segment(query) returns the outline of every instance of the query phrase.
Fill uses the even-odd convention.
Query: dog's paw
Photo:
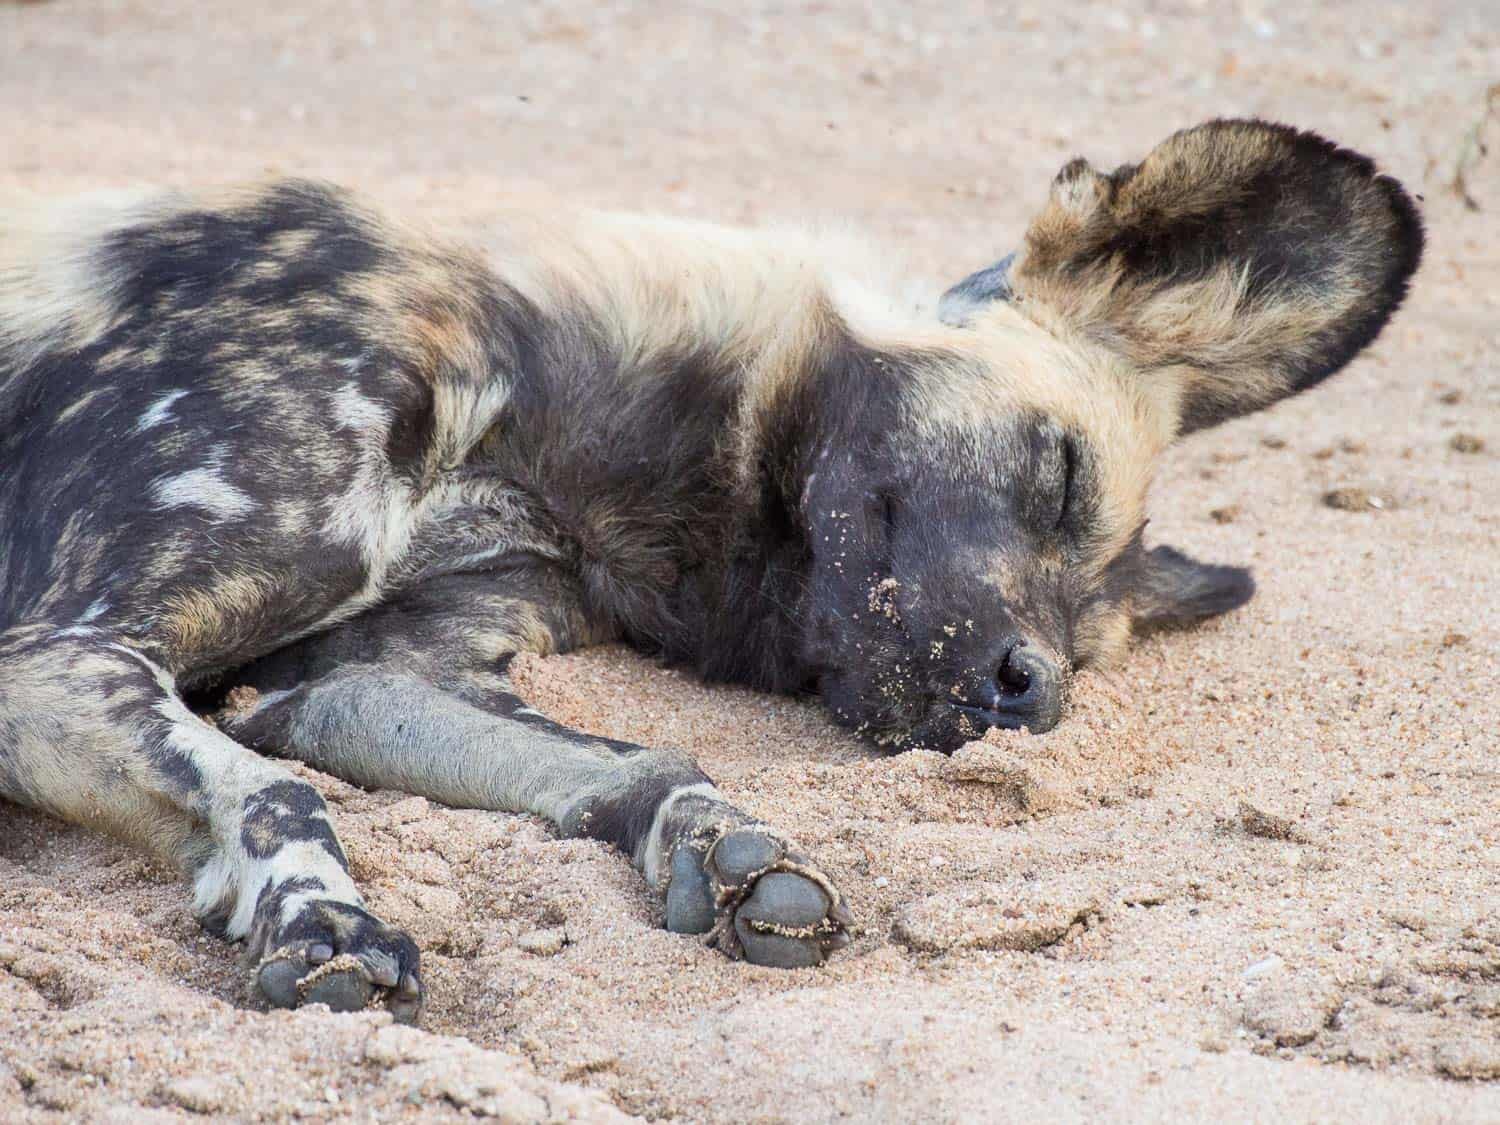
[[[762,827],[746,826],[727,832],[702,850],[692,841],[683,841],[673,853],[667,896],[667,928],[675,932],[708,934],[708,941],[733,957],[741,957],[755,964],[789,968],[816,966],[848,942],[852,915],[832,882],[809,860]]]
[[[275,1007],[290,1008],[321,1002],[335,1011],[357,1011],[382,1002],[399,1023],[416,1023],[423,1001],[418,948],[405,933],[387,925],[358,906],[332,900],[314,900],[301,905],[292,919],[284,926],[255,970],[256,984],[267,1001]]]

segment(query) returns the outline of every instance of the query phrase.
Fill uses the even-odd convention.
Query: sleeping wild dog
[[[405,230],[331,187],[293,180],[237,190],[7,205],[0,213],[0,796],[135,841],[181,866],[204,924],[246,946],[267,1001],[349,1009],[380,1001],[410,1020],[423,1000],[417,948],[366,910],[322,799],[268,756],[292,757],[361,786],[396,788],[458,806],[525,812],[618,847],[665,897],[665,923],[759,964],[813,966],[846,941],[851,916],[835,885],[785,837],[730,804],[688,757],[566,730],[516,698],[506,674],[511,657],[622,639],[722,681],[821,694],[834,717],[882,747],[948,750],[994,726],[1045,731],[1060,720],[1069,670],[1118,657],[1133,627],[1189,623],[1240,606],[1253,590],[1247,573],[1143,545],[1144,499],[1156,457],[1175,439],[1316,385],[1370,343],[1401,301],[1423,245],[1414,204],[1367,159],[1311,134],[1255,121],[1216,121],[1172,135],[1139,163],[1104,174],[1078,159],[1064,167],[1015,254],[919,308],[891,300],[813,241],[678,222],[518,207],[502,212],[500,243],[484,257]]]

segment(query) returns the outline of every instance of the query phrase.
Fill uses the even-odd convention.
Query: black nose
[[[994,708],[1002,713],[1016,716],[1035,734],[1052,729],[1060,721],[1062,675],[1057,665],[1040,650],[1021,641],[1010,649],[997,671],[995,677],[998,695]]]
[[[972,702],[1001,720],[994,725],[1028,728],[1033,734],[1051,730],[1060,721],[1062,700],[1062,675],[1057,665],[1040,649],[1021,640],[1011,643],[990,681],[981,685],[978,692],[959,702]]]

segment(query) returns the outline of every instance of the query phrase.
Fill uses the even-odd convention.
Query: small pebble
[[[1283,965],[1282,959],[1275,954],[1249,965],[1242,973],[1242,978],[1246,980],[1252,980],[1278,969]]]
[[[1471,454],[1482,452],[1485,448],[1485,443],[1483,439],[1476,435],[1465,433],[1457,433],[1450,439],[1449,444],[1453,450],[1460,453]]]
[[[1354,487],[1342,487],[1324,493],[1323,502],[1329,508],[1348,511],[1361,511],[1386,507],[1385,501],[1362,488]]]
[[[517,947],[524,952],[538,956],[553,956],[560,952],[567,943],[566,932],[562,927],[552,927],[550,928],[528,931],[517,938]]]

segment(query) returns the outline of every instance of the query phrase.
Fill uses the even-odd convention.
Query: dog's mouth
[[[1030,716],[993,708],[980,707],[955,702],[949,705],[961,716],[978,728],[978,736],[990,729],[998,728],[1008,730],[1030,729],[1032,733],[1041,733],[1052,728],[1053,723],[1047,723],[1035,716]]]
[[[1028,731],[1032,734],[1043,734],[1056,727],[1062,716],[1062,693],[1058,687],[1050,686],[1046,691],[1030,690],[1003,691],[995,694],[992,705],[984,706],[952,696],[932,702],[925,717],[900,741],[904,749],[922,748],[946,753],[954,751],[966,742],[981,739],[989,730]]]

